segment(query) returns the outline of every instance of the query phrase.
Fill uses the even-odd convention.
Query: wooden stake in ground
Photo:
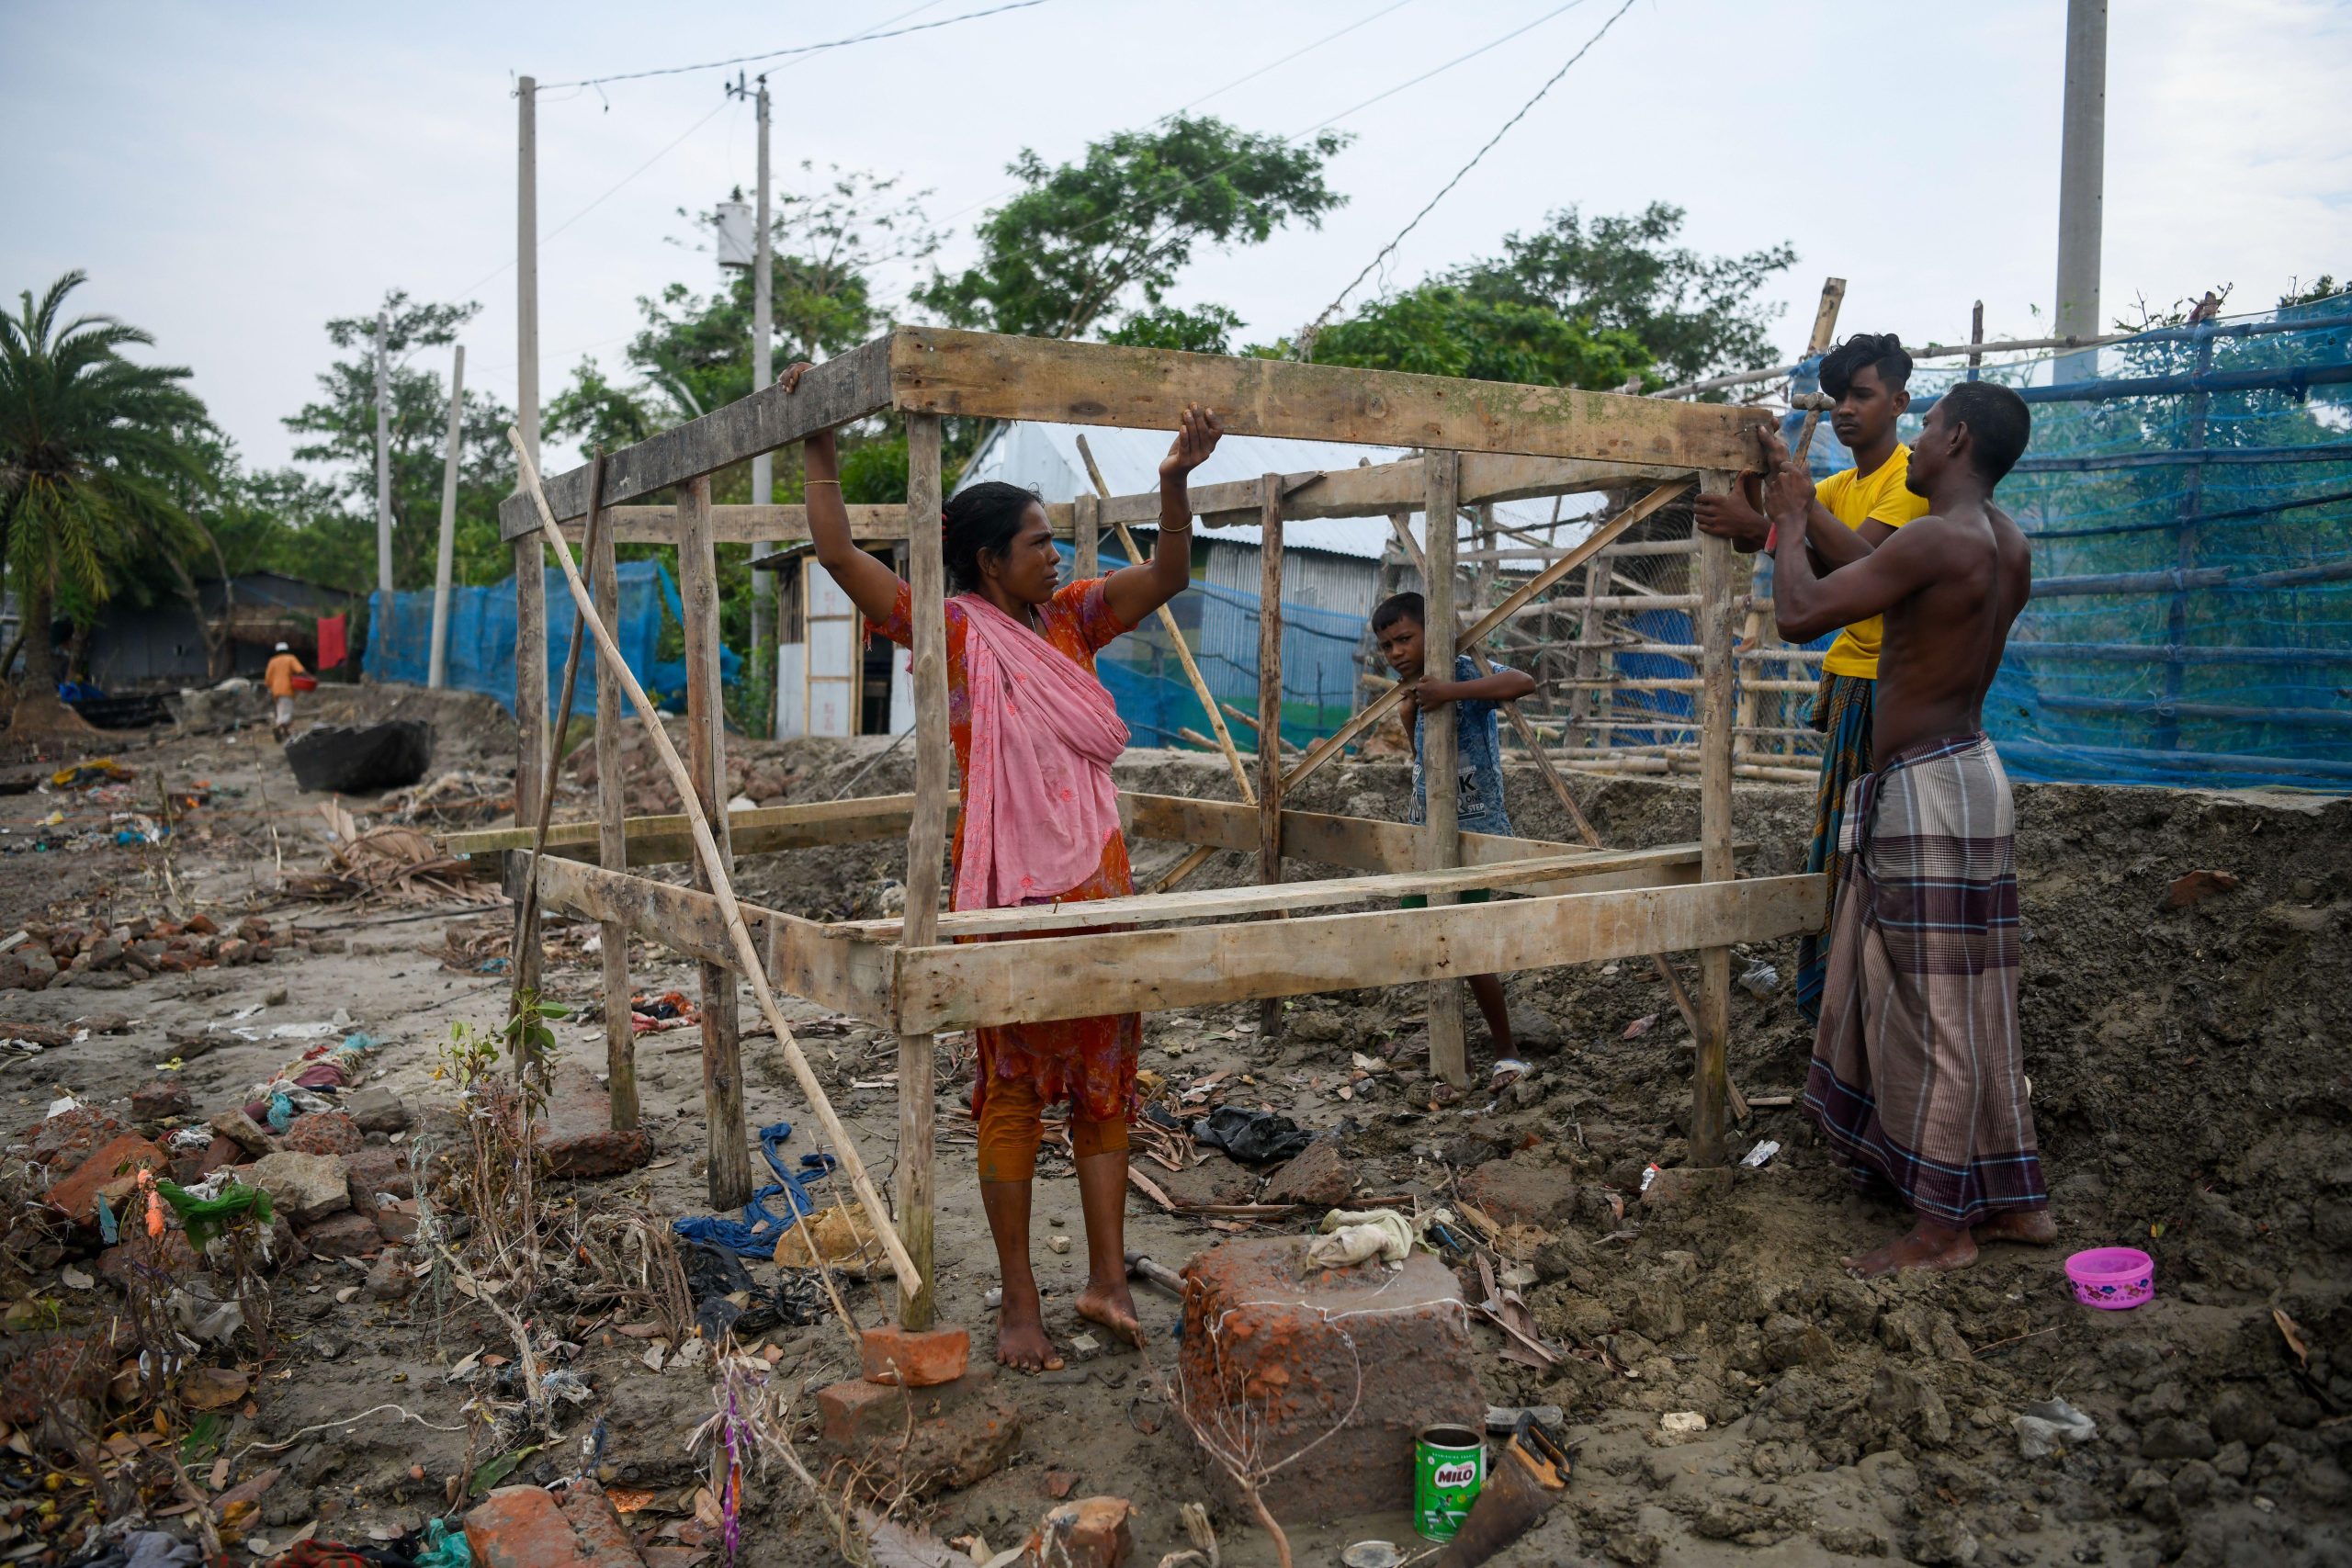
[[[1281,729],[1283,694],[1283,526],[1281,475],[1268,472],[1261,479],[1261,536],[1258,727],[1259,789],[1259,881],[1269,885],[1283,881],[1281,818],[1283,791]],[[1280,1035],[1283,1004],[1280,998],[1261,998],[1259,1021],[1261,1047],[1272,1048]]]
[[[594,612],[589,591],[581,578],[541,487],[540,477],[518,431],[510,426],[509,439],[517,455],[519,478],[538,515],[542,538],[551,547],[572,596],[598,643],[600,660],[610,661],[679,795],[698,858],[707,874],[738,961],[795,1077],[888,1254],[903,1292],[919,1292],[926,1282],[899,1238],[891,1215],[874,1187],[854,1145],[783,1016],[744,921],[729,876],[686,768],[660,721],[658,713],[626,662],[608,628]]]

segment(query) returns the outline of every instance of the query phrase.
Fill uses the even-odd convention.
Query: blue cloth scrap
[[[816,1213],[818,1205],[804,1184],[828,1176],[836,1164],[832,1156],[816,1151],[800,1156],[798,1174],[786,1167],[780,1150],[792,1134],[791,1123],[780,1121],[760,1129],[760,1148],[778,1180],[757,1190],[744,1208],[741,1220],[717,1214],[682,1217],[673,1222],[673,1232],[684,1240],[732,1251],[746,1258],[769,1258],[797,1215]],[[766,1201],[780,1195],[788,1198],[789,1211],[781,1218],[768,1210]]]

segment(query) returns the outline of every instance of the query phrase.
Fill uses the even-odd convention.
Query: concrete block
[[[1302,1237],[1236,1239],[1208,1249],[1187,1264],[1183,1337],[1177,1358],[1182,1396],[1194,1421],[1211,1434],[1238,1427],[1242,1412],[1261,1437],[1260,1462],[1273,1463],[1307,1450],[1263,1489],[1267,1505],[1279,1517],[1319,1521],[1409,1507],[1414,1436],[1430,1424],[1480,1425],[1487,1404],[1476,1380],[1467,1309],[1453,1274],[1431,1255],[1417,1253],[1394,1273],[1375,1264],[1324,1270],[1306,1265]],[[1222,1469],[1203,1455],[1203,1474],[1211,1487],[1239,1507],[1240,1500]]]

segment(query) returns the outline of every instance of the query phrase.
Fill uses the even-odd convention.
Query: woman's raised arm
[[[1214,451],[1222,434],[1221,424],[1208,409],[1187,405],[1170,451],[1160,463],[1161,524],[1150,559],[1115,570],[1104,581],[1104,600],[1114,614],[1128,625],[1137,625],[1189,586],[1191,572],[1191,527],[1193,516],[1189,498],[1189,474]]]
[[[888,621],[894,610],[900,580],[891,569],[854,543],[839,479],[839,464],[834,433],[827,428],[804,441],[807,513],[810,537],[819,561],[865,616],[874,622]],[[790,367],[780,379],[789,395],[809,367],[804,363]]]

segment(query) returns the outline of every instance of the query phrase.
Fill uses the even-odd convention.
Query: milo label
[[[1417,1438],[1415,1452],[1414,1529],[1422,1538],[1435,1541],[1451,1541],[1476,1502],[1484,1481],[1485,1457],[1482,1435],[1465,1427],[1426,1427]]]

